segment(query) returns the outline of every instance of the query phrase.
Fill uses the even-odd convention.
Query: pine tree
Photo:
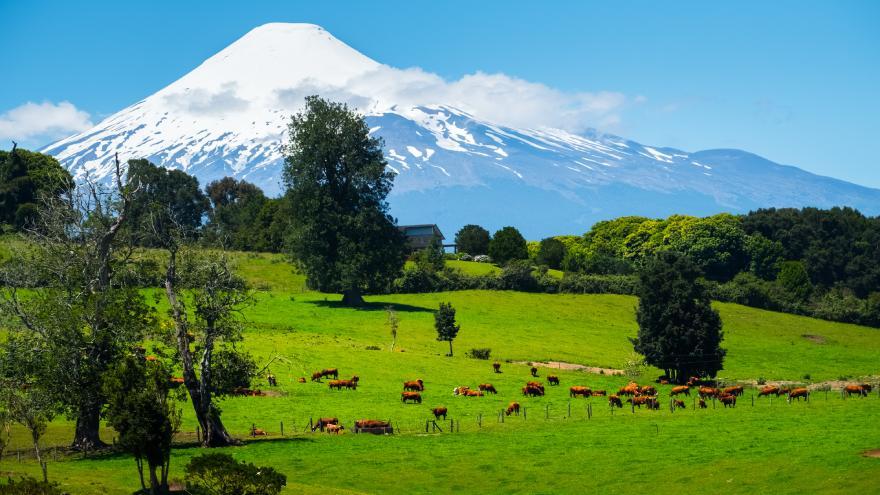
[[[451,303],[440,303],[439,309],[435,314],[435,326],[437,333],[437,341],[447,341],[449,344],[449,357],[453,356],[452,342],[456,337],[460,329],[460,325],[457,325],[455,320],[456,310],[452,307]]]

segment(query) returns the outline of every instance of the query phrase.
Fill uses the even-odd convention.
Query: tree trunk
[[[211,410],[200,415],[199,420],[204,432],[203,441],[203,446],[208,447],[223,447],[233,445],[237,445],[240,443],[229,434],[225,428],[219,415],[214,407],[210,406]]]
[[[138,457],[135,458],[138,470],[139,478],[142,489],[142,490],[146,490],[146,487],[143,472],[143,462],[142,458]]]
[[[43,482],[46,483],[48,482],[47,471],[47,464],[43,461],[39,445],[39,435],[35,430],[31,430],[33,443],[35,454],[42,471],[43,478]]]
[[[364,305],[364,300],[362,296],[361,292],[359,288],[353,288],[343,292],[343,296],[342,303],[347,306],[355,307],[359,307]]]
[[[448,356],[451,357],[453,356],[452,341],[453,340],[449,340],[449,352]]]
[[[149,462],[150,482],[150,491],[151,495],[158,495],[162,494],[166,492],[165,487],[162,486],[156,471],[159,467]]]
[[[75,437],[71,448],[78,450],[91,450],[108,446],[100,439],[99,433],[100,429],[100,405],[82,407],[79,412],[76,423],[75,432]]]

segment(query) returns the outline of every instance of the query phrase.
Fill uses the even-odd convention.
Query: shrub
[[[564,244],[559,240],[552,237],[544,239],[540,242],[536,259],[537,263],[546,265],[554,269],[559,269],[561,266],[566,253]]]
[[[757,384],[760,385],[765,385],[767,381],[765,377],[761,376],[757,379]]]
[[[803,376],[803,379],[807,381],[811,380],[811,374],[808,373]]]
[[[380,347],[374,345],[370,345],[365,347],[366,350],[370,350],[375,351],[381,350]]]
[[[258,467],[250,463],[238,462],[228,454],[218,453],[209,453],[192,458],[185,468],[187,485],[189,492],[195,495],[277,495],[286,484],[286,476],[269,467]]]
[[[635,295],[638,287],[638,281],[635,276],[625,275],[591,275],[566,273],[559,285],[559,292],[568,293],[595,294],[612,294]]]
[[[61,490],[58,484],[53,482],[43,482],[31,477],[23,477],[18,481],[8,477],[8,484],[0,485],[0,495],[68,495],[68,493]]]
[[[494,261],[493,260],[490,256],[486,255],[477,255],[473,257],[473,261],[483,263],[491,263]]]
[[[475,359],[486,360],[490,359],[491,352],[491,348],[474,348],[467,352],[466,351],[466,356]]]
[[[532,274],[532,268],[529,262],[524,260],[513,261],[506,265],[499,276],[499,287],[504,290],[533,291],[537,290],[537,282],[535,278]]]

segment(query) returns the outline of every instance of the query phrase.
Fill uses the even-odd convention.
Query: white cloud
[[[47,101],[40,103],[27,102],[0,115],[0,140],[6,140],[11,139],[25,141],[41,138],[47,140],[52,140],[88,129],[93,126],[88,113],[78,109],[71,102],[63,101],[57,104]]]
[[[481,119],[514,127],[552,127],[578,133],[592,127],[616,126],[621,120],[619,113],[628,103],[640,104],[644,99],[630,99],[620,92],[566,92],[541,84],[502,74],[473,73],[450,82],[437,75],[418,68],[402,69],[382,66],[378,69],[365,73],[346,82],[344,86],[331,86],[315,80],[308,80],[294,87],[276,91],[276,103],[290,111],[299,110],[304,96],[315,94],[346,103],[365,112],[383,112],[395,105],[407,107],[417,105],[447,105],[461,109]]]

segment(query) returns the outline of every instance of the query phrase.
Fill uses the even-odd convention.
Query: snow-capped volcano
[[[667,148],[647,146],[619,137],[588,131],[577,134],[547,127],[533,128],[498,124],[457,103],[466,99],[467,85],[450,85],[423,71],[395,69],[372,60],[337,39],[318,26],[306,24],[269,24],[256,28],[169,86],[100,122],[96,127],[53,144],[42,150],[53,155],[78,178],[103,179],[110,173],[114,152],[124,159],[146,158],[165,167],[182,169],[198,177],[203,184],[228,175],[252,181],[271,194],[280,192],[282,153],[289,116],[301,108],[305,96],[315,94],[345,102],[365,113],[374,133],[384,138],[389,166],[397,175],[391,199],[392,210],[402,223],[436,222],[449,232],[466,223],[480,223],[492,228],[510,224],[518,226],[529,236],[582,232],[597,220],[625,214],[660,216],[675,213],[706,214],[722,211],[741,211],[764,206],[854,206],[869,214],[880,214],[880,191],[812,174],[736,150],[717,150],[692,153]],[[526,95],[521,104],[530,104]]]

